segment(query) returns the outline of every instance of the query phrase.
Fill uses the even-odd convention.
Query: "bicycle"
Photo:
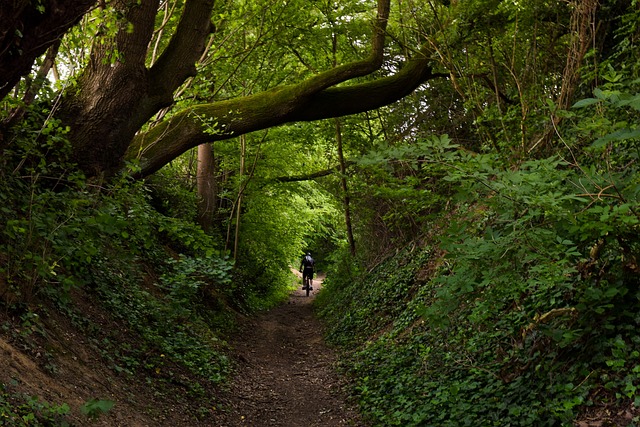
[[[310,293],[311,290],[313,290],[312,283],[313,282],[310,276],[303,275],[303,285],[302,289],[306,291],[306,296],[308,297]]]

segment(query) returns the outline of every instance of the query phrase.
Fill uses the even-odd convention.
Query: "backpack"
[[[314,266],[314,261],[312,257],[308,255],[306,255],[303,261],[303,266],[304,264],[305,268],[309,268]]]

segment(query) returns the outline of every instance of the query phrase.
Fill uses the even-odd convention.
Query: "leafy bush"
[[[80,411],[92,420],[96,420],[103,414],[111,410],[114,405],[114,402],[109,400],[92,399],[81,406]]]
[[[503,167],[498,157],[457,152],[448,155],[449,171],[445,176],[454,209],[433,217],[427,239],[420,239],[356,279],[332,278],[325,288],[320,311],[329,325],[328,338],[349,352],[344,366],[354,377],[356,396],[374,425],[432,425],[445,426],[474,425],[550,426],[571,424],[585,406],[637,402],[640,345],[634,332],[639,325],[640,278],[635,256],[638,251],[638,174],[627,170],[634,149],[635,134],[625,133],[623,139],[608,139],[605,144],[627,144],[617,152],[605,150],[598,143],[593,146],[598,155],[587,154],[572,164],[558,157],[522,162],[517,168]],[[599,161],[602,155],[609,156],[604,168]]]
[[[195,395],[201,395],[207,384],[221,382],[229,369],[225,345],[217,335],[231,323],[228,307],[223,303],[204,306],[217,298],[222,300],[229,295],[232,265],[219,249],[220,243],[189,221],[164,216],[150,206],[145,183],[131,183],[128,178],[116,179],[106,188],[95,189],[81,178],[71,181],[60,178],[65,183],[52,189],[35,176],[30,179],[4,171],[6,179],[0,181],[0,201],[4,202],[0,217],[8,225],[1,229],[0,250],[1,267],[0,292],[4,304],[20,313],[30,307],[46,306],[52,301],[89,335],[100,339],[89,339],[116,372],[147,374],[152,382],[181,382],[186,371],[193,380],[184,386]],[[73,306],[73,296],[78,286],[99,297],[104,310],[140,339],[135,342],[123,341],[124,337],[93,323]],[[27,343],[28,337],[16,337]],[[175,251],[182,251],[185,255],[177,256]]]

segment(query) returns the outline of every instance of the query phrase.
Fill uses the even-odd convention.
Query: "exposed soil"
[[[313,315],[312,301],[321,284],[320,280],[314,280],[314,290],[309,298],[301,288],[294,292],[287,303],[256,318],[248,319],[233,344],[238,370],[224,398],[228,413],[221,415],[219,426],[304,426],[313,427],[364,426],[354,409],[347,404],[341,381],[334,368],[336,360],[334,352],[323,343],[321,323]]]
[[[121,426],[125,427],[188,426],[230,427],[251,425],[256,426],[314,427],[363,426],[356,411],[348,404],[341,379],[335,370],[336,357],[334,351],[325,345],[322,339],[322,326],[314,316],[312,304],[317,288],[309,298],[300,289],[292,293],[288,302],[256,317],[245,318],[231,343],[231,355],[235,362],[235,373],[223,389],[210,387],[205,391],[205,399],[189,398],[188,375],[170,366],[174,373],[170,378],[149,378],[149,372],[133,376],[116,372],[95,343],[106,335],[91,337],[79,332],[66,316],[49,310],[46,317],[33,322],[33,330],[24,340],[24,326],[9,313],[0,311],[0,360],[0,382],[8,393],[35,396],[51,405],[69,404],[72,411],[68,418],[75,426]],[[122,342],[134,342],[136,335],[123,329],[85,293],[74,298],[82,313],[98,325],[100,330],[118,334]],[[78,410],[83,403],[95,398],[115,401],[115,407],[92,422]],[[0,425],[15,425],[2,418]],[[314,285],[318,288],[322,282],[315,280]]]

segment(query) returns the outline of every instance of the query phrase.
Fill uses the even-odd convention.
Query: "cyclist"
[[[302,258],[300,266],[300,271],[303,275],[303,285],[302,289],[306,289],[305,283],[305,278],[309,277],[309,290],[313,289],[311,285],[312,283],[314,272],[314,268],[315,262],[311,255],[309,252]]]

